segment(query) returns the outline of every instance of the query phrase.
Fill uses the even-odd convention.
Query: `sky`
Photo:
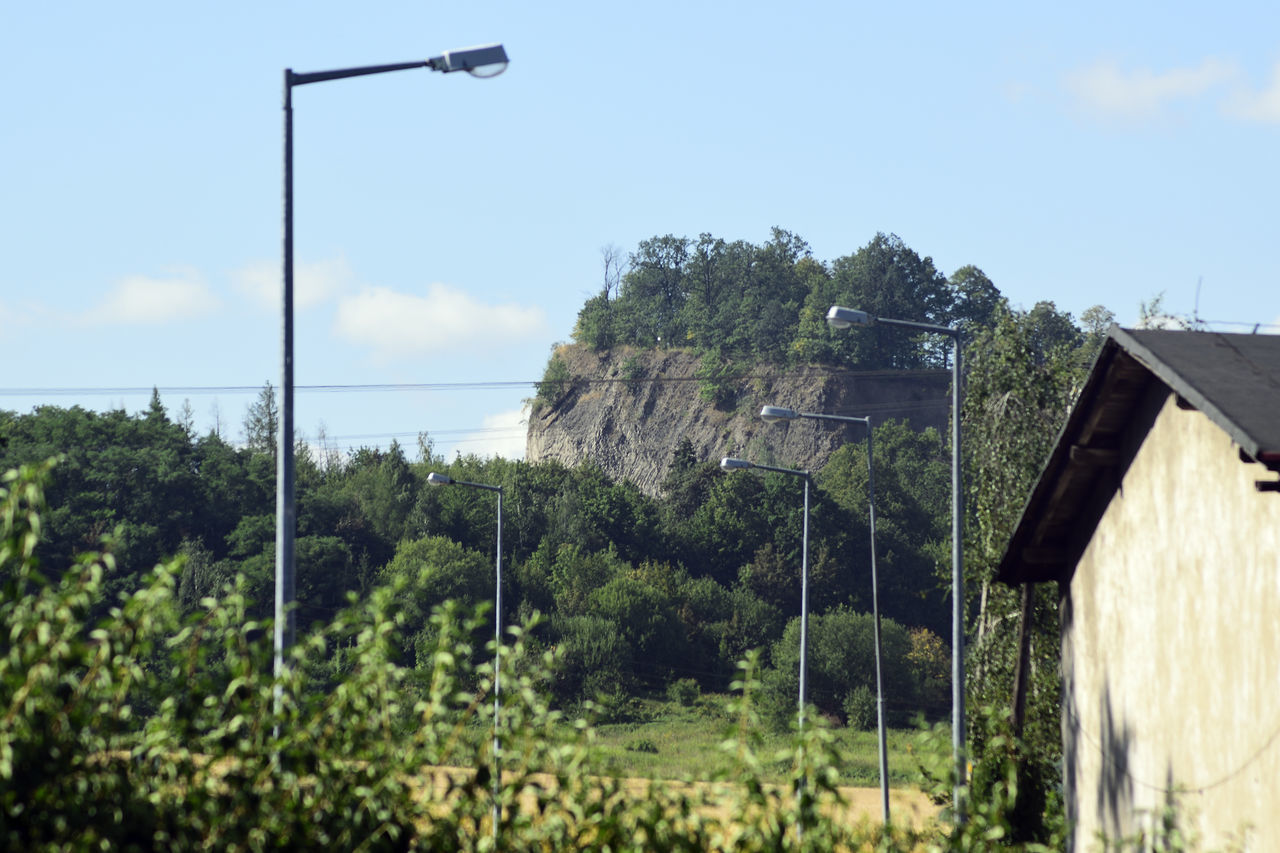
[[[822,262],[853,253],[880,232],[896,235],[945,274],[974,263],[1021,309],[1046,300],[1075,316],[1100,303],[1129,325],[1150,300],[1223,331],[1280,332],[1280,280],[1275,255],[1280,196],[1280,6],[1265,2],[1009,4],[817,2],[418,2],[269,0],[201,2],[9,3],[0,15],[0,322],[7,356],[0,408],[25,413],[43,404],[141,412],[155,387],[173,417],[186,405],[197,429],[240,442],[246,409],[267,382],[280,385],[283,74],[420,60],[474,44],[504,43],[511,66],[493,80],[416,69],[294,88],[296,428],[336,449],[401,443],[412,458],[424,430],[439,454],[524,455],[523,407],[555,344],[569,340],[578,309],[603,283],[602,251],[666,234],[764,243],[775,225],[802,237]]]

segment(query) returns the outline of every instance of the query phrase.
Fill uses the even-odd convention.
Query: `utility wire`
[[[207,395],[212,394],[252,394],[262,392],[264,385],[193,386],[108,386],[0,388],[0,396],[77,396],[150,394],[153,390],[163,394]],[[388,383],[295,385],[295,392],[322,393],[368,393],[482,390],[498,390],[535,387],[544,384],[544,380],[485,381],[433,383]],[[546,380],[545,384],[568,385],[617,385],[675,384],[705,381],[701,378],[689,376],[657,376],[632,378],[610,377],[573,377],[563,380]],[[863,378],[900,375],[902,371],[893,370],[833,371],[828,375]],[[758,374],[742,373],[722,377],[722,381],[730,381],[769,378]],[[929,372],[950,373],[944,368],[923,368]]]

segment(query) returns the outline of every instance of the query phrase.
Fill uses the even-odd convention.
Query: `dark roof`
[[[1238,444],[1242,455],[1280,472],[1280,336],[1161,330],[1129,330],[1112,327],[1077,401],[1026,504],[997,571],[997,578],[1010,584],[1068,578],[1117,486],[1134,449],[1132,433],[1152,400],[1163,401],[1171,390],[1178,396],[1179,404],[1203,412]]]

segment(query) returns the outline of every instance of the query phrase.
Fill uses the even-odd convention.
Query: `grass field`
[[[635,700],[625,722],[597,723],[590,755],[590,768],[593,773],[623,777],[707,780],[732,767],[732,758],[720,746],[736,724],[726,711],[727,696],[703,695],[691,707],[661,700]],[[877,732],[838,728],[834,730],[840,785],[879,788]],[[890,729],[887,733],[889,779],[891,788],[917,788],[920,780],[917,751],[921,748],[917,729]],[[758,754],[769,757],[788,748],[790,734],[763,732]],[[787,758],[764,768],[768,781],[784,781],[792,764]]]

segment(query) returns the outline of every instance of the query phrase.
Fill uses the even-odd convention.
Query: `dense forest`
[[[504,487],[504,622],[514,624],[538,612],[547,618],[539,640],[561,652],[564,666],[555,693],[564,701],[663,688],[674,679],[693,678],[707,689],[723,690],[745,651],[775,644],[799,611],[801,484],[779,477],[727,476],[711,461],[679,453],[660,499],[649,498],[628,483],[611,481],[595,467],[460,457],[448,462],[434,455],[425,435],[412,461],[399,445],[319,458],[310,444],[297,443],[299,626],[329,621],[356,596],[401,579],[405,662],[413,663],[433,606],[451,598],[474,603],[494,600],[494,500],[471,490],[428,487],[429,472]],[[158,400],[140,414],[42,406],[28,415],[0,415],[6,468],[57,455],[41,559],[47,566],[69,566],[75,553],[98,548],[105,536],[115,561],[104,609],[162,559],[180,553],[185,559],[177,595],[189,609],[241,575],[256,619],[271,618],[274,570],[274,406],[269,387],[246,419],[243,442],[234,446],[216,433],[198,436],[168,417]],[[947,461],[939,436],[889,422],[878,428],[881,561],[887,648],[897,664],[893,706],[905,716],[922,707],[945,713],[945,659],[936,636],[947,624],[933,568],[946,517]],[[811,507],[812,608],[831,615],[814,630],[867,632],[862,614],[869,610],[864,454],[851,446],[818,479]],[[852,647],[863,654],[816,668],[814,699],[837,714],[853,689],[871,684],[870,646],[866,640]]]
[[[305,636],[382,588],[393,590],[398,664],[428,671],[438,629],[431,610],[446,600],[493,601],[496,522],[492,496],[473,490],[428,487],[430,471],[504,488],[502,618],[507,625],[543,617],[527,641],[558,656],[552,699],[566,709],[591,699],[607,712],[633,695],[691,679],[708,690],[725,690],[745,653],[762,649],[764,714],[783,726],[794,710],[803,484],[788,476],[726,473],[682,446],[657,499],[605,476],[589,459],[577,466],[469,456],[441,459],[424,433],[411,458],[400,445],[340,454],[297,440],[299,627]],[[643,241],[625,260],[614,250],[605,253],[605,284],[580,310],[576,340],[601,350],[615,345],[691,347],[712,367],[733,362],[820,363],[871,369],[946,365],[947,343],[885,327],[832,331],[822,319],[830,304],[965,329],[964,449],[971,702],[1007,707],[1020,602],[989,579],[1014,520],[1111,318],[1105,308],[1091,308],[1079,322],[1047,301],[1027,310],[1011,307],[981,269],[966,265],[947,278],[895,236],[879,234],[852,255],[821,263],[798,237],[776,228],[766,244],[662,236]],[[183,557],[176,597],[192,613],[208,598],[237,584],[256,623],[271,619],[273,596],[276,401],[269,385],[246,414],[241,441],[195,432],[184,418],[170,416],[157,396],[139,413],[42,406],[29,413],[0,412],[0,465],[5,469],[56,457],[38,560],[55,575],[81,552],[104,547],[113,555],[97,614],[104,614],[162,559]],[[875,426],[877,529],[888,709],[898,725],[920,712],[943,719],[949,708],[949,540],[950,449],[944,436],[892,421]],[[816,477],[810,521],[811,624],[810,700],[832,719],[865,721],[859,710],[873,686],[865,456],[861,445],[844,447]],[[1036,773],[1053,776],[1057,738],[1056,629],[1053,602],[1045,598],[1031,607],[1037,657],[1025,737],[1038,745]],[[342,650],[329,647],[313,663],[318,677],[336,679],[345,665]],[[976,754],[990,733],[978,724],[972,734]]]

